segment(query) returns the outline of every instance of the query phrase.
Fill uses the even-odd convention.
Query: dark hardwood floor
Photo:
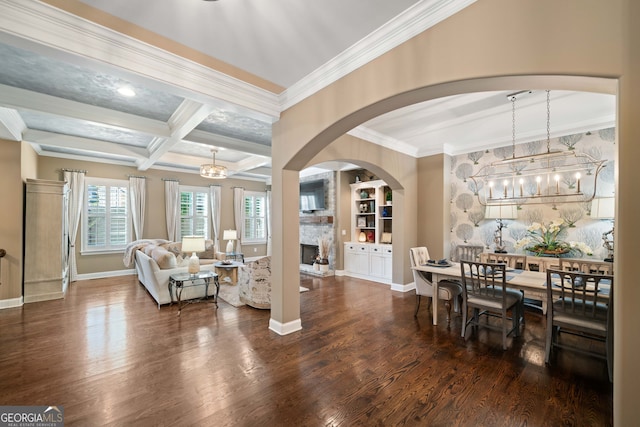
[[[0,310],[0,405],[62,405],[66,425],[169,426],[395,426],[400,425],[455,426],[603,426],[612,424],[612,390],[603,361],[564,351],[558,352],[553,368],[544,365],[544,327],[542,315],[528,311],[523,336],[509,341],[509,349],[503,352],[499,333],[480,329],[465,342],[460,336],[460,317],[455,315],[449,329],[445,323],[432,327],[425,303],[416,319],[413,315],[415,294],[389,291],[389,286],[343,277],[321,279],[302,275],[302,285],[312,290],[300,294],[303,330],[283,337],[268,330],[269,311],[234,307],[221,301],[217,310],[213,304],[191,304],[177,317],[177,306],[158,308],[134,276],[75,282],[64,300],[27,304],[20,308]]]

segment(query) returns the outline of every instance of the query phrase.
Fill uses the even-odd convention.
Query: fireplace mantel
[[[300,224],[333,224],[333,221],[334,217],[332,216],[300,216],[299,219]]]

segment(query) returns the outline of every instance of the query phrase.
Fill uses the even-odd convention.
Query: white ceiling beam
[[[214,134],[195,129],[183,138],[183,139],[188,142],[203,144],[213,147],[223,148],[248,154],[271,157],[271,147],[266,145],[246,141],[221,135]]]
[[[138,132],[150,135],[169,136],[169,128],[167,124],[160,121],[82,103],[26,90],[5,85],[0,85],[0,104],[6,107],[48,114],[77,120],[81,120],[118,129]]]
[[[27,129],[26,125],[17,111],[10,109],[0,107],[0,138],[5,140],[20,141],[22,140],[22,133]]]
[[[66,149],[72,149],[93,154],[86,157],[87,159],[95,157],[102,153],[106,155],[115,155],[127,157],[134,159],[143,159],[147,158],[147,153],[145,149],[137,147],[120,144],[116,144],[104,141],[54,133],[36,130],[27,129],[23,134],[23,140],[35,144],[53,146]]]
[[[157,139],[153,144],[153,148],[149,157],[138,164],[138,170],[145,170],[149,168],[170,150],[173,146],[179,142],[199,124],[214,111],[214,107],[190,100],[185,99],[172,115],[168,122],[171,132],[171,136],[163,140]]]

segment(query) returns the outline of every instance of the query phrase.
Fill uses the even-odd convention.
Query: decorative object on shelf
[[[361,180],[360,175],[356,175],[355,178],[355,183],[357,183],[361,182]]]
[[[516,248],[523,248],[527,251],[533,253],[537,256],[548,256],[559,257],[565,255],[570,255],[571,251],[580,254],[592,255],[592,248],[581,242],[568,242],[561,240],[561,236],[568,226],[562,219],[556,219],[547,224],[543,224],[535,222],[527,228],[527,236],[517,241],[515,245]]]
[[[227,168],[224,166],[216,165],[215,156],[217,149],[212,149],[212,164],[202,164],[200,167],[200,176],[207,178],[214,179],[223,179],[227,177]]]
[[[365,233],[366,232],[360,232],[358,237],[358,241],[363,243],[367,241],[367,237]]]
[[[359,206],[360,213],[366,213],[368,209],[368,205],[365,203],[360,203]]]
[[[388,190],[385,195],[385,200],[387,205],[392,205],[392,191],[390,190]]]
[[[607,251],[607,255],[604,260],[608,262],[614,262],[614,232],[615,202],[615,198],[610,197],[608,198],[598,198],[593,200],[591,207],[591,217],[594,219],[599,219],[612,220],[612,229],[602,234],[603,246]]]
[[[357,226],[360,227],[366,227],[366,218],[362,217],[359,217],[357,220]]]
[[[188,262],[188,270],[189,274],[193,275],[197,274],[200,270],[200,266],[198,256],[197,258],[196,252],[203,252],[205,249],[205,238],[202,236],[184,236],[182,240],[182,252],[186,253],[193,252]]]
[[[373,231],[369,231],[365,234],[367,234],[367,242],[373,243],[375,240],[375,235]]]
[[[369,193],[365,190],[364,189],[360,191],[360,197],[361,199],[365,199],[369,198]]]
[[[226,248],[226,253],[232,253],[234,252],[234,248],[235,240],[237,240],[237,231],[232,229],[228,229],[230,230],[224,230],[223,233],[223,240],[227,240],[228,242]]]
[[[392,243],[392,233],[384,232],[383,231],[380,241],[382,243],[388,244]]]
[[[546,90],[547,122],[547,151],[542,153],[520,156],[516,156],[515,117],[515,102],[518,97],[533,92],[526,90],[507,95],[512,104],[512,157],[496,161],[484,166],[475,174],[470,176],[477,188],[483,187],[477,194],[480,204],[484,206],[500,204],[510,204],[520,206],[526,204],[550,204],[565,203],[583,203],[592,200],[595,196],[598,176],[606,161],[596,159],[585,153],[579,153],[572,149],[566,151],[550,150],[550,91]],[[561,188],[561,182],[568,182],[567,189]],[[588,190],[583,192],[583,188]]]
[[[495,253],[507,253],[503,240],[503,234],[502,230],[507,226],[503,222],[504,219],[517,219],[517,207],[513,205],[496,205],[492,206],[486,206],[485,219],[495,219],[498,227],[494,233]]]
[[[382,213],[382,217],[388,217],[389,215],[389,214],[386,207],[384,209],[383,207]]]

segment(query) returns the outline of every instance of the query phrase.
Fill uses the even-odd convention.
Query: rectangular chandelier
[[[476,185],[479,203],[484,206],[499,205],[551,204],[587,202],[593,200],[596,194],[597,178],[606,161],[596,159],[585,153],[578,153],[573,150],[565,151],[551,151],[550,146],[550,97],[547,89],[547,151],[542,153],[522,156],[515,156],[515,104],[516,96],[530,91],[518,92],[507,97],[512,102],[513,126],[512,158],[495,161],[484,166],[475,174],[470,177]]]

